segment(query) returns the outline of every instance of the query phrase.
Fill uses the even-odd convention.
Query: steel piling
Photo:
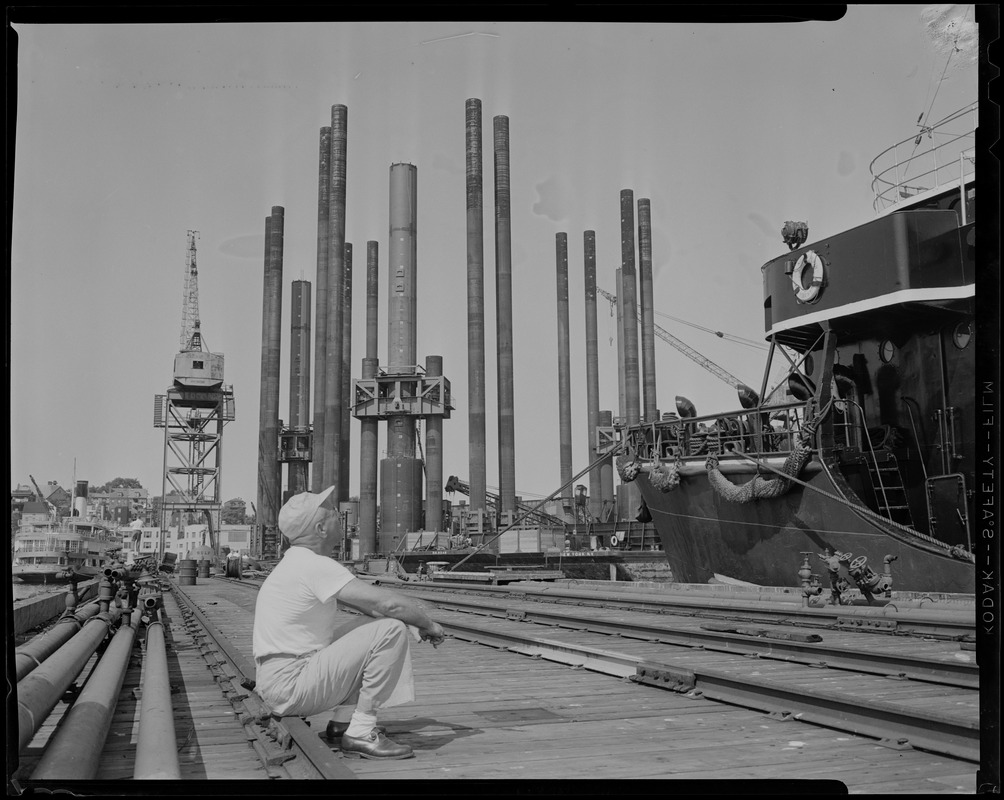
[[[313,427],[314,437],[312,450],[311,491],[316,493],[322,490],[324,452],[323,437],[326,401],[326,344],[328,293],[327,285],[328,265],[328,228],[330,175],[331,127],[322,127],[320,131],[320,144],[318,186],[318,216],[315,313],[314,380],[313,393]]]

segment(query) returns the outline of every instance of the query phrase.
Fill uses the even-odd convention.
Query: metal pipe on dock
[[[57,729],[31,776],[32,780],[90,780],[96,778],[100,756],[104,746],[135,642],[140,611],[123,612],[120,626],[76,699]]]
[[[496,221],[495,232],[497,335],[499,490],[499,502],[503,525],[509,524],[516,511],[513,328],[512,307],[511,232],[509,134],[509,120],[506,115],[494,116],[494,184]]]
[[[643,393],[643,413],[645,422],[659,422],[659,415],[656,393],[656,367],[654,321],[654,287],[652,257],[652,236],[650,200],[642,197],[638,202],[638,227],[639,281],[641,308],[641,370]]]
[[[277,555],[278,549],[277,517],[281,501],[281,465],[278,459],[281,327],[284,209],[280,206],[273,206],[265,225],[265,254],[262,321],[262,343],[257,495],[258,523],[264,539],[271,542]]]
[[[325,409],[323,433],[323,450],[322,487],[335,486],[335,491],[340,493],[342,460],[340,456],[343,394],[341,384],[342,379],[343,331],[342,324],[344,285],[346,194],[347,106],[334,104],[331,109],[331,152],[329,162],[330,180],[328,202],[328,286],[326,334]],[[338,501],[347,499],[338,495]]]
[[[596,444],[596,430],[599,423],[599,390],[598,345],[596,293],[596,268],[595,231],[588,230],[583,233],[584,252],[585,320],[586,372],[587,396],[587,450],[589,463],[593,463],[597,457]],[[589,493],[588,508],[591,520],[599,520],[603,506],[600,469],[592,469],[589,474]]]
[[[37,636],[15,649],[16,673],[16,681],[19,682],[32,671],[40,665],[75,635],[87,621],[100,612],[100,606],[96,601],[78,609],[75,613],[64,615],[47,631]]]
[[[328,251],[328,219],[329,211],[331,127],[321,127],[320,132],[320,142],[318,186],[318,221],[317,244],[315,314],[314,378],[313,395],[313,432],[311,483],[311,491],[317,493],[322,490],[323,464],[324,455],[323,438],[325,410],[326,368],[327,295]]]
[[[307,428],[309,424],[311,365],[311,283],[304,280],[292,281],[290,348],[289,427],[294,428]],[[308,491],[308,461],[288,461],[287,484],[288,496]]]
[[[573,491],[570,482],[572,474],[572,435],[571,431],[570,356],[567,233],[559,232],[556,236],[556,269],[558,357],[559,433],[559,454],[560,484],[565,487],[561,494],[561,502],[566,522],[575,522],[575,510],[573,506]]]
[[[342,319],[342,376],[340,389],[342,393],[341,412],[341,423],[339,453],[341,461],[339,476],[340,483],[338,492],[340,500],[346,500],[349,495],[350,454],[352,387],[352,364],[351,355],[352,333],[351,329],[352,319],[352,261],[353,249],[351,243],[344,243],[344,269]]]
[[[18,753],[24,749],[73,681],[80,673],[97,648],[108,634],[110,629],[121,613],[119,609],[113,608],[93,617],[64,645],[17,684],[18,714]]]
[[[388,348],[387,373],[410,375],[416,372],[417,350],[416,298],[417,280],[417,169],[413,165],[398,163],[390,167],[390,223],[388,272],[389,282],[388,305]],[[393,552],[407,532],[417,530],[421,511],[422,466],[420,460],[415,457],[415,416],[406,413],[388,417],[386,456],[380,463],[380,493],[381,499],[380,552]]]
[[[358,530],[361,556],[377,551],[378,452],[379,419],[374,418],[362,418],[360,422],[360,494]],[[367,246],[366,300],[366,325],[365,356],[362,361],[362,379],[375,379],[378,371],[378,277],[378,241],[368,241]]]
[[[425,530],[437,533],[443,531],[443,416],[431,415],[426,418],[425,445],[425,471],[426,481]],[[443,356],[429,354],[426,358],[426,376],[431,377],[441,377],[443,373]]]
[[[167,664],[165,636],[160,612],[147,625],[146,646],[141,690],[140,719],[133,776],[133,780],[162,779],[181,779],[178,759],[171,694]]]
[[[486,393],[484,287],[482,116],[481,100],[473,98],[467,100],[465,105],[466,139],[467,286],[468,366],[469,498],[471,511],[482,516],[487,510],[486,419]]]

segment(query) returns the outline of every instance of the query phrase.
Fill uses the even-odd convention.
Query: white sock
[[[375,728],[377,720],[377,716],[373,714],[369,714],[356,710],[352,715],[348,729],[346,731],[345,735],[355,738],[364,737],[368,736]]]

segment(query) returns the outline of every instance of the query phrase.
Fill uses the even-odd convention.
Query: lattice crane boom
[[[737,389],[749,389],[748,385],[730,373],[701,354],[697,351],[657,325],[653,325],[654,331],[657,336],[726,383]],[[617,297],[597,286],[597,291],[612,304],[616,305]],[[636,307],[635,312],[636,316],[640,321],[640,315]]]
[[[187,234],[188,238],[188,247],[186,253],[185,278],[184,283],[182,313],[182,324],[180,338],[180,351],[202,350],[200,329],[199,308],[198,277],[195,240],[198,236],[198,231],[188,230]]]

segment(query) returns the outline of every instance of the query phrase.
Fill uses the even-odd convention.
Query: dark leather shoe
[[[398,744],[385,737],[382,733],[375,729],[368,736],[360,737],[342,736],[341,751],[345,756],[355,758],[359,757],[373,759],[403,759],[412,757],[414,754],[410,746]]]
[[[339,722],[332,720],[327,723],[325,732],[318,735],[323,739],[330,741],[338,740],[343,736],[349,727],[349,723],[345,722]],[[378,725],[375,729],[381,734],[386,734],[386,727]]]

